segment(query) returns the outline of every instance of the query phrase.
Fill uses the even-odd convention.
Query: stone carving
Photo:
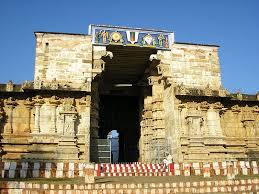
[[[12,81],[10,80],[9,80],[6,85],[6,91],[11,92],[13,91],[14,87],[14,85]]]
[[[6,122],[5,126],[4,127],[4,133],[9,134],[13,133],[13,110],[17,104],[17,103],[13,97],[9,97],[6,101],[5,99],[5,106],[7,107]]]
[[[28,98],[24,101],[24,104],[27,110],[27,117],[28,119],[24,122],[27,122],[27,126],[25,130],[25,132],[31,133],[31,126],[30,128],[31,120],[31,110],[33,107],[34,103],[30,97]]]
[[[57,90],[59,87],[59,85],[56,79],[57,78],[53,79],[49,86],[51,86],[49,87],[53,90]]]
[[[231,107],[231,110],[234,112],[238,112],[236,113],[241,112],[241,108],[237,105],[235,105]]]
[[[40,116],[41,118],[40,108],[44,102],[43,98],[39,95],[37,95],[37,96],[33,98],[35,109],[35,117],[34,130],[33,128],[32,133],[40,133]]]
[[[34,89],[41,89],[42,87],[42,82],[39,77],[35,77],[37,78],[34,80]]]
[[[150,61],[157,60],[157,61],[160,60],[158,55],[156,54],[151,54],[149,58]]]
[[[86,80],[82,83],[81,90],[81,91],[85,91],[90,92],[91,90],[91,81],[90,80]]]
[[[27,81],[29,80],[25,80],[22,84],[22,88],[23,90],[26,89],[33,89],[33,82]]]
[[[247,138],[248,137],[252,137],[254,138],[256,133],[254,120],[244,120],[242,121],[243,125],[244,129],[245,128]]]
[[[65,98],[63,102],[62,111],[65,112],[75,112],[74,101],[74,99],[72,98]]]
[[[213,94],[213,90],[211,89],[209,83],[204,90],[205,97],[206,96],[212,96]]]
[[[161,64],[157,65],[158,74],[161,74],[165,77],[169,77],[171,76],[166,76],[166,73],[169,72],[170,72],[170,66],[166,64],[160,63]]]
[[[223,105],[219,102],[214,103],[212,106],[214,109],[222,109],[223,107]]]
[[[92,79],[93,77],[93,80],[96,76],[102,73],[103,70],[104,72],[105,66],[105,61],[102,59],[108,57],[110,59],[114,58],[113,57],[113,53],[111,51],[107,51],[104,49],[106,49],[104,46],[103,50],[97,51],[94,53],[93,60]],[[102,48],[101,46],[100,48]]]
[[[186,95],[187,91],[185,90],[187,90],[183,84],[182,82],[181,84],[176,87],[176,94],[179,95]]]
[[[155,76],[149,76],[148,79],[148,84],[150,85],[154,85],[156,82],[157,84],[159,79]]]
[[[200,106],[201,110],[205,111],[209,109],[210,108],[210,104],[206,101],[204,101],[200,103]]]
[[[74,106],[74,99],[72,98],[65,98],[63,104],[62,103],[62,108],[60,112],[60,118],[62,122],[63,127],[62,133],[63,135],[74,136],[75,134],[75,121],[77,118],[77,114],[76,110]]]
[[[252,108],[251,108],[246,105],[246,106],[242,108],[242,119],[243,121],[247,120],[251,120],[254,121],[255,119],[255,117],[252,111]]]
[[[196,135],[201,135],[202,133],[203,120],[202,116],[199,110],[198,111],[199,105],[197,103],[191,102],[192,103],[188,103],[188,110],[186,118],[185,116],[187,127],[188,125],[188,133],[191,135],[198,136]]]
[[[79,102],[80,105],[90,106],[91,102],[91,96],[89,95],[86,96],[81,98]]]
[[[189,133],[192,135],[199,136],[202,134],[202,130],[201,130],[203,125],[204,119],[200,116],[202,115],[196,114],[189,114],[186,118],[187,124],[189,129]]]
[[[105,57],[109,57],[111,60],[113,57],[113,53],[110,51],[106,51],[105,55],[103,56]]]

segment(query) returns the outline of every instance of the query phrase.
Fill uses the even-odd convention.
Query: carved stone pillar
[[[220,114],[219,114],[223,106],[219,103],[214,103],[216,104],[211,105],[209,110],[207,112],[207,118],[208,128],[210,136],[215,136],[222,137],[222,131],[220,121]]]
[[[98,133],[99,127],[99,88],[98,90],[99,85],[98,82],[93,82],[92,84],[91,101],[91,118],[90,116],[91,122],[90,120],[91,126],[91,138],[97,138],[99,137]]]
[[[165,132],[164,113],[163,101],[164,85],[163,80],[159,80],[159,77],[153,76],[154,77],[150,77],[149,80],[150,85],[152,85],[152,107],[153,125],[153,130],[154,134],[153,139],[164,139],[165,137]]]
[[[60,103],[60,101],[58,97],[54,96],[53,96],[49,99],[49,103],[51,108],[51,124],[50,131],[48,132],[53,133],[57,133],[56,125],[57,119],[57,115],[56,111],[57,107]]]
[[[40,109],[41,107],[44,102],[41,96],[37,96],[34,98],[35,114],[35,122],[34,127],[32,131],[32,133],[38,134],[39,132],[40,134],[40,116],[41,118]]]
[[[32,102],[31,98],[27,98],[25,102],[24,103],[25,106],[27,110],[27,115],[28,119],[24,122],[26,122],[26,127],[25,132],[30,133],[31,133],[31,110],[33,107],[34,102]]]
[[[233,115],[233,119],[234,131],[235,137],[242,137],[242,130],[239,126],[239,124],[241,121],[240,117],[241,109],[238,105],[233,105],[235,106],[232,106],[230,110],[232,111]]]
[[[66,98],[63,103],[62,108],[62,109],[59,114],[60,114],[60,118],[62,122],[62,135],[70,136],[74,137],[75,135],[75,121],[77,117],[77,113],[74,106],[74,99],[70,98]]]
[[[205,136],[209,136],[210,134],[209,129],[207,123],[207,111],[209,110],[210,106],[208,102],[206,101],[200,103],[200,107],[201,113],[203,117],[203,135]]]
[[[91,97],[90,95],[85,97],[84,97],[80,99],[79,103],[82,116],[81,120],[81,124],[78,130],[78,134],[87,134],[85,133],[89,132],[90,124],[90,109],[91,101]]]
[[[13,110],[17,104],[11,96],[10,98],[8,98],[5,102],[5,106],[7,109],[7,118],[6,123],[4,127],[4,133],[7,134],[12,134],[13,132]]]
[[[141,124],[141,136],[143,144],[142,143],[143,157],[143,162],[150,162],[150,158],[152,150],[150,149],[152,140],[153,129],[152,106],[152,97],[150,96],[146,96],[144,99],[143,116]]]
[[[81,123],[79,128],[78,129],[78,138],[80,143],[80,136],[83,136],[83,142],[81,142],[84,147],[85,148],[81,151],[84,152],[84,159],[86,163],[90,162],[90,113],[91,97],[89,94],[88,96],[81,98],[79,102],[81,115]]]
[[[189,132],[185,126],[184,121],[183,123],[184,119],[184,114],[186,111],[186,105],[184,104],[179,104],[178,107],[178,115],[177,113],[178,119],[178,128],[179,126],[181,136],[186,137],[189,135]]]
[[[255,119],[255,115],[253,109],[253,108],[246,106],[242,108],[242,121],[244,132],[244,137],[246,141],[247,146],[246,146],[249,150],[249,148],[253,148],[257,147],[256,132]],[[250,151],[252,151],[251,149]]]
[[[154,162],[161,162],[164,154],[167,150],[168,146],[166,141],[165,132],[164,108],[164,104],[163,100],[164,94],[164,80],[161,80],[159,76],[151,76],[147,79],[149,80],[149,85],[153,86],[152,87],[152,129],[153,127],[152,134],[152,140],[150,144],[150,149],[153,150],[152,154],[153,154],[151,161]]]

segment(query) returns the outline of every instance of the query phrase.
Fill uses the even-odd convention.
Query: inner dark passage
[[[138,147],[138,143],[140,135],[139,128],[139,97],[133,96],[118,96],[100,95],[100,127],[99,134],[100,138],[106,138],[108,133],[112,130],[117,130],[119,134],[119,157],[118,162],[131,162],[138,161],[139,153]]]

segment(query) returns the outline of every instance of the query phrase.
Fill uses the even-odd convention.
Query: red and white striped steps
[[[175,163],[169,164],[168,168],[165,169],[162,164],[145,164],[141,163],[123,164],[96,164],[95,168],[96,176],[174,176],[178,176],[183,175],[181,176],[202,175],[208,177],[214,176],[227,175],[227,170],[229,163],[227,162],[198,162],[196,163]],[[234,175],[254,175],[259,174],[258,171],[259,162],[255,161],[236,161],[231,163],[233,167]]]

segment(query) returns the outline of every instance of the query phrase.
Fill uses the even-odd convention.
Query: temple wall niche
[[[170,56],[167,56],[167,62],[171,67],[173,82],[178,85],[182,84],[187,87],[196,88],[204,88],[209,87],[214,90],[218,90],[221,86],[221,80],[220,67],[218,55],[218,47],[210,46],[191,45],[175,43],[173,44]]]
[[[50,82],[54,80],[60,83],[65,84],[65,86],[73,88],[78,88],[82,87],[82,84],[91,81],[92,59],[92,51],[91,36],[86,35],[66,34],[45,33],[39,32],[35,32],[36,40],[36,50],[35,67],[35,71],[34,80],[46,82]]]

